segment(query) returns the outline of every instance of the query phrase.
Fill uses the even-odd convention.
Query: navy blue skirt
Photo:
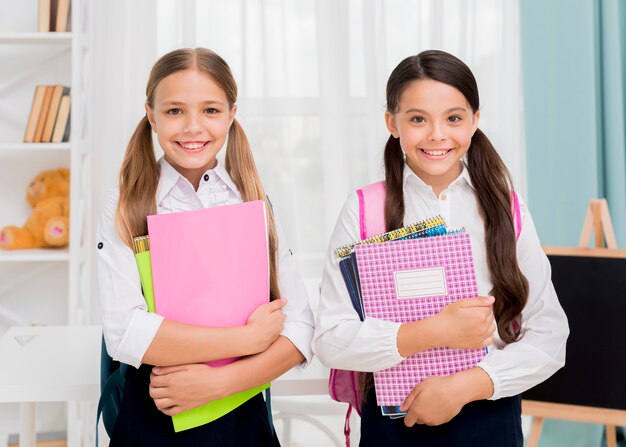
[[[521,397],[517,396],[491,401],[485,400],[472,402],[464,406],[459,414],[447,423],[437,426],[416,425],[410,428],[405,426],[403,418],[391,419],[381,414],[380,408],[376,404],[373,388],[369,393],[362,409],[360,447],[400,446],[427,447],[523,447],[523,436],[521,426]]]
[[[158,447],[185,446],[194,447],[203,446],[237,447],[244,446],[281,447],[273,427],[269,421],[264,400],[260,393],[231,412],[215,421],[196,428],[174,433],[172,419],[158,410],[149,395],[149,378],[152,367],[148,365],[142,365],[139,369],[129,368],[126,380],[122,405],[110,442],[110,447],[125,446],[139,447],[144,446]]]

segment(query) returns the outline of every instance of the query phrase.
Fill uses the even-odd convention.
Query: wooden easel
[[[524,400],[522,404],[522,414],[533,416],[527,447],[537,447],[545,418],[600,424],[605,424],[607,441],[607,447],[617,447],[616,432],[616,426],[626,426],[626,411],[610,409]],[[606,199],[596,199],[590,201],[585,218],[578,248],[566,248],[552,249],[547,246],[545,250],[547,254],[562,255],[569,255],[575,252],[580,253],[580,249],[588,250],[590,256],[601,256],[603,251],[607,249],[617,249],[617,243]],[[589,244],[591,239],[592,231],[594,235],[594,247],[590,249]]]
[[[595,235],[595,248],[602,248],[617,249],[617,244],[613,227],[606,199],[596,199],[590,201],[585,218],[579,244],[579,248],[587,248],[593,231]]]

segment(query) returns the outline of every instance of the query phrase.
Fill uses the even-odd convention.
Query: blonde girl
[[[129,142],[120,172],[119,187],[105,201],[99,220],[97,254],[103,330],[108,351],[112,358],[132,366],[127,375],[122,405],[111,439],[111,446],[193,446],[204,445],[237,446],[246,445],[279,446],[260,394],[216,421],[194,429],[174,434],[170,416],[206,403],[271,381],[293,367],[310,361],[313,323],[306,292],[283,234],[275,220],[255,166],[247,138],[236,118],[237,87],[228,65],[220,56],[208,49],[176,49],[161,57],[152,68],[146,88],[146,111]],[[198,327],[167,320],[147,311],[131,246],[132,237],[147,234],[146,215],[185,211],[237,203],[263,199],[267,208],[270,255],[270,303],[259,307],[244,326],[225,328]],[[202,362],[231,357],[244,357],[237,362],[218,368],[211,368]],[[157,161],[152,138],[153,132],[164,155]],[[215,158],[222,149],[226,151],[224,164]],[[212,257],[211,247],[205,247],[207,256]]]

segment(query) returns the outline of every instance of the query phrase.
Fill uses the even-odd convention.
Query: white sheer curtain
[[[92,2],[93,14],[92,32],[88,49],[91,53],[93,88],[88,99],[88,121],[92,144],[91,148],[92,178],[85,181],[91,181],[94,201],[92,208],[96,216],[100,209],[102,198],[110,188],[117,184],[117,177],[126,146],[136,126],[144,113],[145,89],[149,72],[157,57],[157,44],[156,11],[152,0],[96,0]],[[94,298],[90,321],[100,324],[100,320],[95,269],[95,254],[92,252],[90,265],[93,279],[91,286]],[[95,228],[90,232],[95,235]],[[95,217],[92,221],[95,226]]]
[[[93,34],[91,36],[91,49],[93,53],[93,88],[90,111],[93,140],[92,154],[93,162],[95,210],[97,211],[102,195],[117,182],[117,176],[125,149],[133,131],[144,114],[145,90],[149,72],[158,56],[156,38],[157,33],[155,3],[150,0],[96,0],[93,4],[94,12]]]
[[[300,0],[296,2],[287,0],[191,0],[176,2],[161,0],[157,4],[158,54],[182,46],[205,46],[221,54],[231,65],[240,87],[239,118],[250,139],[264,183],[278,210],[290,243],[297,254],[304,275],[310,278],[319,277],[326,244],[338,213],[347,195],[357,187],[382,177],[382,149],[387,136],[383,123],[385,83],[390,71],[405,57],[433,47],[456,54],[471,67],[477,77],[482,99],[482,128],[492,140],[512,172],[518,188],[524,190],[524,168],[517,1],[480,0]]]

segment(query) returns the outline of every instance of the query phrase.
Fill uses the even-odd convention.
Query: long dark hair
[[[514,320],[520,315],[527,301],[529,288],[527,279],[520,271],[516,255],[516,244],[511,206],[510,191],[513,187],[509,172],[490,141],[481,130],[477,129],[472,138],[467,155],[467,166],[477,197],[485,228],[485,240],[488,265],[494,286],[490,293],[495,297],[494,312],[500,337],[506,343],[515,342],[520,334],[512,329]],[[387,111],[392,114],[396,113],[401,95],[412,81],[427,79],[451,85],[463,94],[475,114],[479,109],[479,95],[476,81],[470,69],[459,59],[443,51],[429,50],[405,59],[394,69],[389,78],[386,91]],[[403,153],[398,139],[391,134],[385,146],[384,156],[385,174],[387,193],[385,213],[387,231],[399,228],[403,225],[405,210],[403,195]]]

